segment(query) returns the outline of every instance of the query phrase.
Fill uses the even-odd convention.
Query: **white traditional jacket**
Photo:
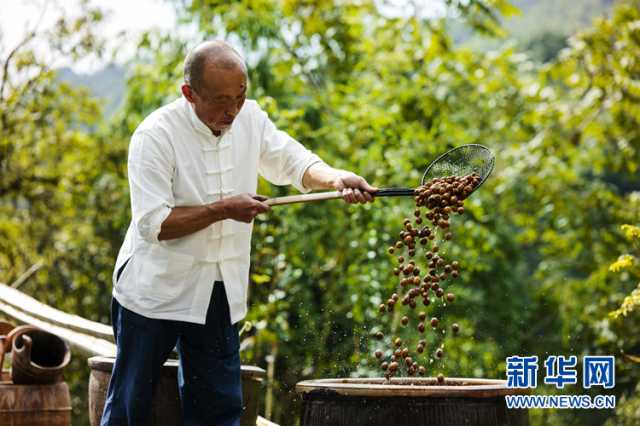
[[[256,193],[258,174],[277,185],[293,184],[299,191],[308,192],[302,183],[302,177],[309,166],[322,160],[295,140],[277,128],[255,101],[247,100],[229,130],[219,137],[214,136],[209,128],[199,120],[190,103],[183,97],[151,113],[138,127],[131,138],[128,161],[128,176],[131,194],[132,219],[116,261],[113,277],[113,295],[123,307],[149,318],[177,320],[204,324],[214,281],[223,281],[228,299],[232,324],[246,316],[247,289],[249,280],[250,246],[252,225],[232,220],[223,220],[195,233],[177,239],[158,241],[161,224],[174,206],[200,206],[238,193]],[[125,268],[116,283],[116,272],[128,261]]]

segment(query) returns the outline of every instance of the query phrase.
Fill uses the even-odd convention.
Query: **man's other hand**
[[[266,212],[270,210],[270,206],[264,203],[267,199],[266,197],[253,194],[244,193],[244,194],[235,195],[222,200],[224,203],[225,216],[231,219],[246,223],[250,223],[258,214]]]

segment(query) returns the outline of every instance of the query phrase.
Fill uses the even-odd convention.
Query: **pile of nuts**
[[[444,333],[440,319],[435,316],[429,319],[424,311],[414,312],[420,302],[426,308],[439,302],[443,307],[456,301],[456,296],[449,288],[453,280],[459,277],[460,267],[458,261],[450,261],[442,255],[440,244],[453,239],[453,234],[450,230],[450,216],[454,214],[464,215],[464,201],[481,182],[481,177],[475,173],[463,177],[451,176],[434,179],[414,191],[416,207],[413,222],[408,218],[404,220],[404,228],[399,234],[399,240],[387,250],[390,255],[397,255],[398,266],[392,272],[399,277],[399,288],[378,309],[381,314],[392,313],[397,309],[405,309],[407,314],[401,317],[401,325],[407,327],[412,323],[420,337],[412,357],[408,344],[398,337],[392,338],[392,354],[390,359],[385,359],[383,351],[379,349],[373,352],[387,380],[403,371],[409,376],[419,375],[424,376],[427,372],[425,364],[419,362],[420,357],[442,359],[444,355],[444,349],[441,345],[431,352],[427,348],[427,341],[423,338],[427,328]],[[459,332],[460,326],[454,323],[450,328],[454,335]],[[384,339],[383,332],[376,332],[375,337],[380,340]],[[444,383],[444,376],[439,373],[437,382]],[[426,208],[426,214],[421,210]]]

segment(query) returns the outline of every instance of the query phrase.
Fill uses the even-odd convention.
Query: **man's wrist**
[[[209,213],[210,218],[212,223],[215,222],[229,218],[228,217],[227,206],[225,200],[220,200],[205,205]]]
[[[327,165],[325,162],[320,161],[311,164],[306,170],[302,179],[302,187],[309,189],[325,189],[333,187],[334,179],[334,169]]]
[[[337,190],[338,186],[342,187],[345,185],[339,185],[343,178],[347,172],[345,170],[337,169],[334,168],[332,171],[333,171],[330,182],[331,187],[336,188]]]

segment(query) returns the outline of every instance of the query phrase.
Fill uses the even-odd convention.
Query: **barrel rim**
[[[88,364],[91,370],[96,370],[111,373],[115,359],[115,357],[103,356],[94,356],[89,358],[88,359]],[[266,371],[258,366],[250,365],[241,365],[241,375],[245,378],[252,378],[261,379],[266,377]],[[173,368],[177,369],[179,361],[175,359],[168,359],[163,366],[173,369]]]
[[[489,398],[517,394],[529,394],[531,389],[520,389],[508,388],[505,380],[477,378],[445,378],[445,385],[438,385],[436,377],[414,378],[391,378],[391,384],[385,384],[386,378],[333,378],[302,381],[296,384],[296,392],[302,394],[316,393],[336,394],[342,396],[384,397],[437,397],[466,398]],[[424,385],[416,385],[415,382],[424,383]]]
[[[39,408],[35,409],[31,408],[32,409],[16,409],[14,410],[10,409],[6,409],[0,408],[0,414],[5,414],[5,413],[14,415],[17,414],[36,414],[40,415],[44,413],[67,413],[72,411],[72,405],[67,405],[69,406],[64,406],[60,407],[43,409]]]

